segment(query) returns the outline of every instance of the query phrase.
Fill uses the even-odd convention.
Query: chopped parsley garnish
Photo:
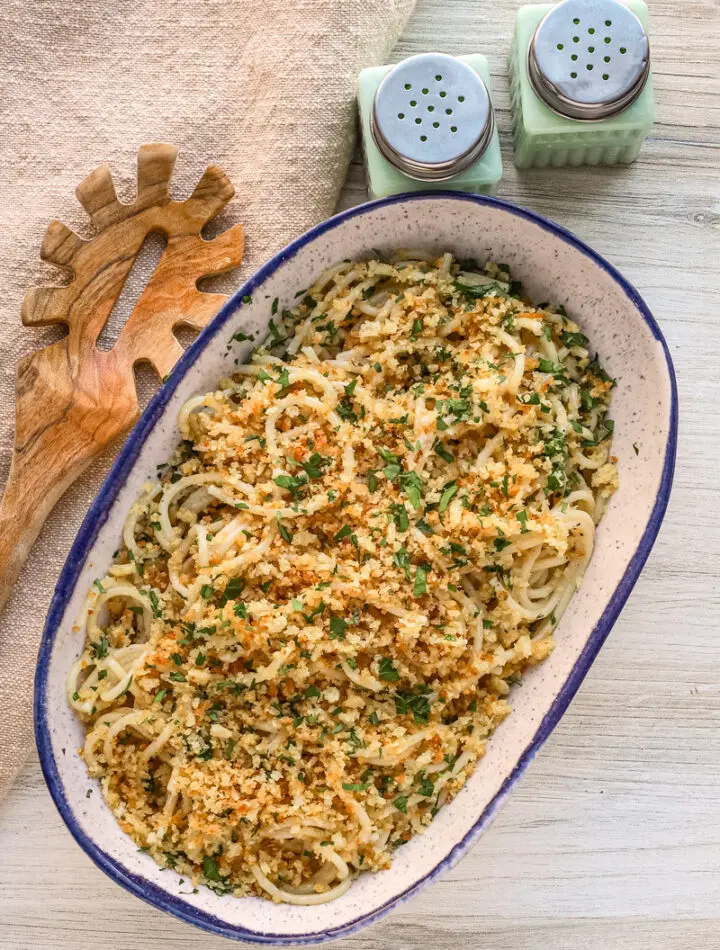
[[[517,401],[525,405],[540,405],[540,398],[537,392],[522,394],[517,396]]]
[[[409,528],[409,519],[407,511],[403,503],[395,503],[390,505],[389,510],[389,519],[394,522],[398,530],[402,533],[406,532]]]
[[[343,783],[342,786],[343,790],[353,792],[361,792],[365,791],[370,787],[371,783]]]
[[[493,280],[488,278],[484,283],[476,285],[471,285],[459,280],[455,280],[455,289],[466,296],[473,299],[479,299],[488,296],[492,296],[507,297],[508,292],[504,286]]]
[[[288,543],[292,542],[293,535],[290,530],[281,522],[279,514],[276,519],[279,534],[284,541]]]
[[[439,502],[438,511],[441,513],[445,511],[453,498],[458,491],[458,486],[453,483],[445,488],[442,494]]]
[[[407,580],[410,580],[411,576],[410,571],[410,561],[408,552],[405,547],[401,547],[398,551],[393,554],[393,563],[404,571]]]
[[[415,509],[421,508],[421,495],[424,485],[419,476],[414,472],[400,474],[399,480],[400,485],[407,495],[410,502]]]
[[[331,464],[331,459],[320,455],[315,451],[306,461],[299,463],[308,477],[314,480],[321,478],[323,475],[323,470]]]
[[[281,475],[274,478],[273,480],[277,486],[290,492],[293,498],[296,499],[301,488],[306,485],[308,480],[306,475],[293,476],[287,475]]]
[[[446,462],[449,464],[454,461],[454,457],[445,447],[441,441],[438,438],[433,445],[433,449],[436,454]]]
[[[398,715],[403,715],[412,714],[414,721],[418,724],[427,724],[429,720],[430,710],[430,704],[426,691],[429,692],[429,688],[425,687],[425,691],[416,690],[415,692],[405,692],[399,691],[394,695],[395,707]]]
[[[576,347],[581,347],[585,348],[589,343],[588,338],[579,332],[562,331],[560,335],[563,343],[569,348]]]
[[[434,793],[434,788],[432,780],[427,775],[422,775],[421,783],[417,790],[417,793],[425,797],[431,797]]]
[[[396,682],[399,678],[399,674],[390,659],[382,657],[379,661],[379,675],[380,679],[390,682]]]
[[[92,653],[95,658],[100,659],[107,658],[109,646],[109,642],[106,636],[102,635],[98,640],[91,643],[90,648]]]
[[[215,860],[211,857],[206,855],[203,859],[203,874],[206,879],[215,882],[221,882],[224,880],[220,873],[219,868]]]
[[[610,388],[614,388],[616,384],[616,380],[609,376],[609,375],[600,364],[596,355],[587,368],[587,372],[597,377],[603,381],[610,384]]]
[[[394,799],[392,803],[394,807],[402,813],[407,815],[407,810],[408,796],[399,796]]]
[[[162,616],[162,610],[159,604],[158,598],[156,592],[151,589],[148,594],[150,600],[153,617],[158,618]]]
[[[338,617],[330,617],[330,632],[329,639],[334,639],[345,640],[345,633],[349,624],[344,620]]]
[[[552,375],[557,379],[563,380],[566,379],[566,370],[563,364],[554,362],[544,358],[540,358],[538,361],[538,369],[542,372]]]

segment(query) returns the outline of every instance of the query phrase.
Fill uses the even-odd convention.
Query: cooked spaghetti
[[[589,354],[589,342],[561,307],[533,306],[502,265],[480,266],[404,253],[389,261],[343,262],[324,272],[293,308],[275,313],[268,342],[212,392],[189,399],[179,414],[182,445],[130,511],[113,565],[90,592],[78,626],[86,631],[85,650],[68,674],[68,700],[88,726],[82,755],[123,829],[159,862],[221,893],[253,894],[298,904],[318,904],[343,894],[359,871],[388,868],[394,850],[423,829],[471,776],[494,729],[509,712],[509,687],[553,650],[553,630],[589,564],[596,524],[618,478],[609,452],[613,423],[606,417],[612,381]]]

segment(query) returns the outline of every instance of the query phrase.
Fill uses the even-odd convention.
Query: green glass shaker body
[[[519,168],[627,163],[635,161],[654,119],[654,100],[652,75],[648,74],[640,93],[626,108],[604,118],[587,120],[560,114],[543,101],[533,87],[529,74],[528,51],[535,31],[545,16],[556,7],[552,3],[521,6],[516,18],[514,39],[509,58],[515,165]],[[604,80],[613,78],[606,71],[617,67],[628,52],[612,34],[612,18],[581,13],[581,5],[577,3],[577,12],[567,37],[560,37],[553,50],[558,62],[582,80],[585,70],[594,69],[594,77]],[[643,0],[625,0],[624,4],[647,30],[648,10]]]
[[[502,162],[497,129],[494,124],[481,155],[467,167],[447,178],[430,180],[417,178],[396,167],[381,151],[373,134],[373,111],[376,95],[382,82],[396,67],[388,65],[364,69],[358,77],[358,102],[363,151],[370,198],[377,198],[405,192],[442,188],[494,195],[502,175]],[[409,132],[422,130],[419,125],[415,130],[413,123],[421,118],[429,132],[434,119],[443,117],[427,112],[422,98],[424,90],[420,89],[416,100],[412,98],[403,109],[408,108]],[[491,94],[488,60],[480,53],[454,58],[468,66],[483,80],[489,96]],[[453,108],[451,121],[462,121],[462,103],[450,94],[442,102],[441,113]]]

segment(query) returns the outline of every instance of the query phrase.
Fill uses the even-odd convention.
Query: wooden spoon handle
[[[19,474],[14,458],[5,493],[0,504],[0,611],[6,602],[23,565],[48,515],[58,500],[80,472],[77,468],[61,474],[53,467],[35,471],[32,482]]]
[[[135,422],[139,413],[133,381],[114,371],[116,354],[91,350],[82,363],[74,361],[66,338],[48,347],[27,356],[19,363],[16,390],[16,439],[8,482],[0,507],[0,610],[7,600],[11,588],[48,514],[66,490],[104,449]]]

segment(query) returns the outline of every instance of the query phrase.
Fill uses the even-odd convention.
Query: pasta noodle
[[[430,260],[413,250],[384,261],[344,262],[327,270],[276,323],[266,345],[209,393],[190,398],[178,415],[183,443],[128,514],[115,562],[89,593],[78,624],[85,634],[84,652],[67,674],[68,701],[88,727],[82,756],[123,829],[159,862],[217,891],[309,906],[340,897],[359,873],[389,867],[393,851],[425,828],[471,776],[493,731],[508,713],[511,685],[553,650],[553,632],[591,558],[596,523],[617,482],[607,412],[613,382],[590,355],[588,340],[560,307],[533,306],[502,265],[460,265],[448,254]]]

